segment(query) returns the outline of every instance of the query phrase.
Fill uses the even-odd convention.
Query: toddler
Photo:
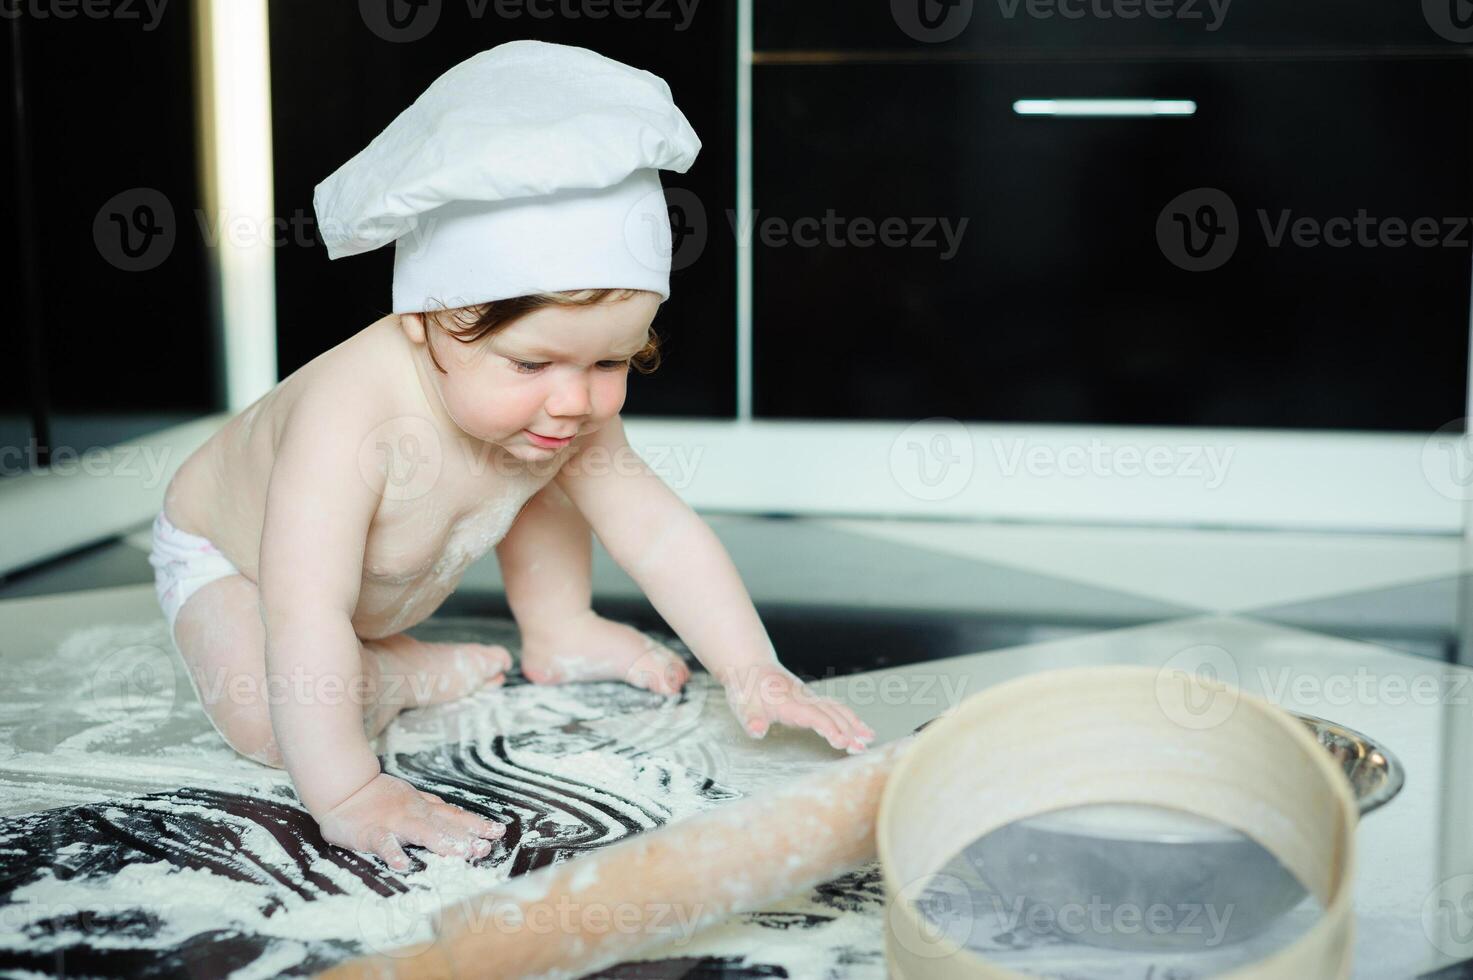
[[[619,415],[630,369],[650,371],[658,354],[652,323],[668,291],[670,227],[657,170],[687,171],[701,145],[661,79],[580,48],[518,40],[481,53],[448,71],[366,148],[320,185],[314,202],[330,259],[396,243],[392,312],[304,365],[219,430],[174,474],[154,526],[153,562],[161,606],[206,712],[224,740],[242,755],[285,770],[326,840],[408,869],[405,844],[472,859],[485,855],[504,828],[380,771],[370,742],[401,710],[450,700],[503,680],[512,658],[503,646],[419,642],[403,632],[435,612],[471,562],[495,548],[521,641],[521,670],[534,683],[617,679],[663,694],[676,694],[689,677],[683,660],[635,629],[600,617],[590,607],[591,530],[725,691],[746,732],[759,738],[773,722],[814,729],[838,749],[861,751],[874,735],[846,706],[818,696],[781,665],[732,562],[714,534],[629,448]]]

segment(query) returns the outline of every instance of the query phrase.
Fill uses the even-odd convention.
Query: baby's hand
[[[329,842],[352,850],[377,854],[395,871],[408,871],[411,863],[400,844],[416,844],[443,856],[459,856],[471,859],[483,857],[492,849],[489,841],[504,836],[505,826],[483,818],[417,788],[402,779],[381,773],[371,781],[325,814],[319,823],[323,837]]]
[[[832,747],[853,753],[863,751],[875,733],[848,707],[832,699],[819,695],[788,670],[778,665],[765,665],[737,672],[725,679],[727,702],[750,736],[762,738],[773,722],[814,730],[827,739]]]

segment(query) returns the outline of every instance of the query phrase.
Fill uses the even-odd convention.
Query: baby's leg
[[[508,601],[522,636],[521,664],[524,675],[535,683],[615,679],[661,693],[676,693],[689,678],[689,669],[677,654],[633,628],[598,616],[591,608],[591,528],[565,493],[551,482],[530,499],[497,549]]]
[[[256,584],[238,574],[216,580],[195,591],[180,610],[173,629],[176,642],[207,715],[225,741],[239,753],[270,766],[282,767],[282,756],[272,731],[270,701],[295,696],[356,697],[363,702],[365,733],[372,739],[404,708],[453,700],[487,683],[500,684],[511,659],[505,647],[476,644],[424,643],[404,634],[361,643],[363,681],[355,684],[351,677],[333,685],[313,683],[323,679],[279,677],[268,683],[265,673],[265,634]]]

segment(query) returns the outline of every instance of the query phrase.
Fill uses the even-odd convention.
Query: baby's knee
[[[233,706],[222,711],[219,706],[209,712],[211,720],[224,741],[238,753],[255,761],[274,768],[284,768],[284,762],[271,723],[269,710],[265,704],[237,708]]]

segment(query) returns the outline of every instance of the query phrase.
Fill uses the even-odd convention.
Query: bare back
[[[388,467],[388,480],[365,541],[362,582],[352,623],[359,637],[373,639],[398,633],[429,616],[458,583],[467,567],[497,545],[509,530],[525,503],[555,475],[558,465],[575,451],[567,447],[553,460],[533,468],[436,420],[417,378],[408,343],[391,314],[307,363],[231,420],[182,464],[165,494],[166,515],[183,530],[209,538],[248,580],[259,582],[259,555],[267,495],[281,434],[305,391],[375,391],[374,418],[365,419],[362,429],[342,436],[360,443],[365,466],[377,459]],[[313,487],[310,492],[332,495],[338,488]]]

